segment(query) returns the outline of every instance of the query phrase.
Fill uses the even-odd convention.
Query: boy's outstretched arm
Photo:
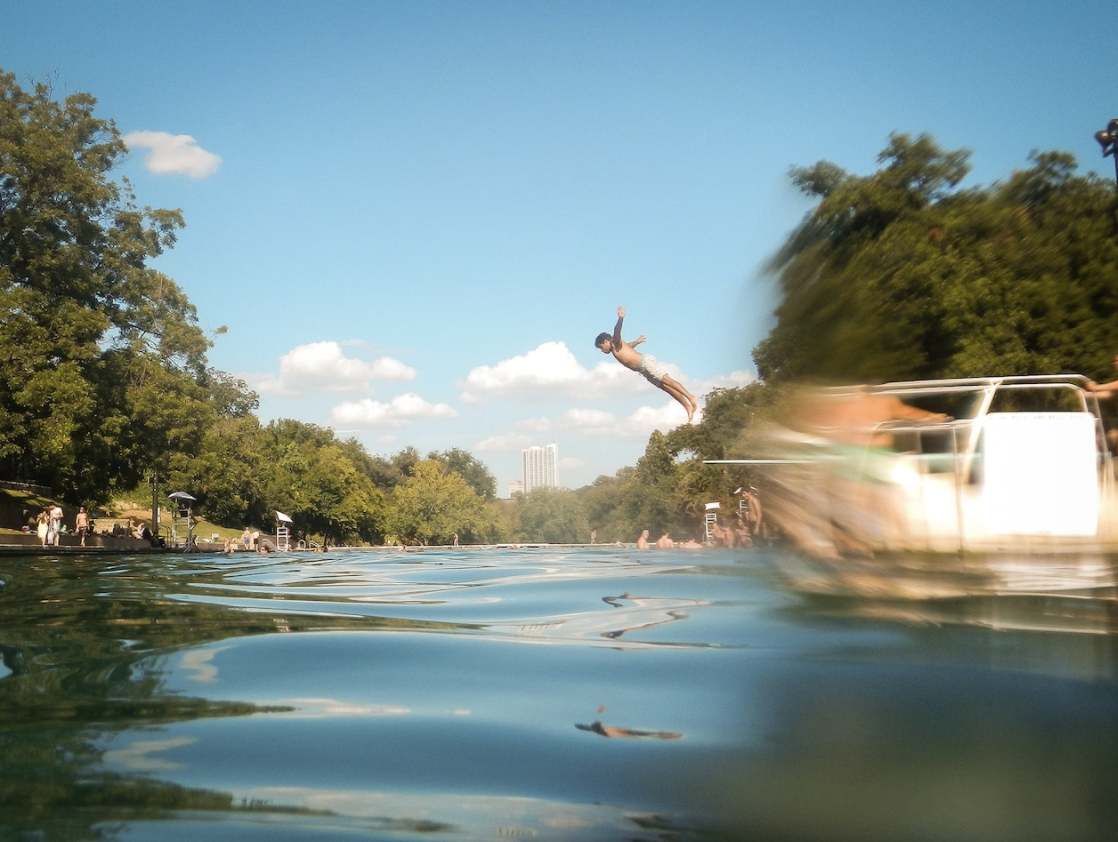
[[[622,346],[622,340],[621,336],[623,323],[625,315],[624,307],[619,305],[617,309],[618,317],[613,333],[612,340],[613,347],[619,350]]]

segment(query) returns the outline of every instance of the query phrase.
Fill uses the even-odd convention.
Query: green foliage
[[[630,541],[634,539],[633,527],[622,508],[623,491],[635,470],[633,467],[624,467],[614,477],[600,476],[590,485],[578,490],[577,495],[583,507],[588,527],[596,531],[598,543],[611,543],[619,541]]]
[[[355,463],[346,447],[337,443],[332,430],[288,419],[282,419],[271,423],[261,431],[255,458],[261,494],[260,506],[264,508],[263,518],[266,524],[274,520],[274,510],[282,511],[293,519],[296,534],[319,537],[328,544],[363,542],[378,543],[382,537],[387,504],[385,495]]]
[[[1078,371],[1101,377],[1112,354],[1118,326],[1118,236],[1113,185],[1092,176],[1075,176],[1075,158],[1065,153],[1034,153],[1031,167],[988,189],[956,190],[967,171],[966,151],[944,152],[927,136],[894,135],[878,160],[885,166],[869,177],[854,177],[825,162],[792,171],[792,181],[820,202],[772,261],[771,268],[779,273],[782,297],[774,330],[754,351],[759,373],[769,384],[806,378],[854,381]]]
[[[436,459],[418,461],[412,468],[410,477],[394,489],[388,518],[389,532],[406,543],[419,544],[449,544],[456,533],[463,542],[476,542],[477,536],[489,535],[492,513],[485,505],[484,501],[458,472],[447,470],[445,465]]]
[[[753,470],[747,466],[705,464],[705,460],[734,458],[750,455],[750,433],[779,412],[783,399],[782,389],[755,382],[745,387],[715,390],[705,396],[704,412],[700,423],[681,426],[666,433],[654,432],[637,466],[622,469],[613,477],[602,477],[576,492],[588,525],[596,530],[599,543],[633,542],[644,528],[655,538],[667,531],[676,539],[703,538],[706,503],[719,502],[724,512],[737,508],[736,489],[756,482]]]
[[[191,488],[199,503],[199,507],[212,521],[231,527],[237,525],[262,524],[270,513],[265,492],[268,482],[261,427],[255,416],[220,418],[206,433],[201,455],[188,474],[179,478],[178,484]]]
[[[204,367],[209,342],[198,326],[194,307],[171,279],[146,264],[172,245],[183,222],[179,211],[136,207],[127,180],[118,185],[108,176],[127,151],[114,124],[94,116],[95,98],[81,92],[56,102],[49,86],[39,83],[30,93],[20,88],[12,75],[0,72],[0,364],[0,475],[48,484],[68,500],[104,501],[112,487],[132,487],[148,472],[181,470],[196,453],[216,414],[255,407],[255,397],[240,383]]]
[[[284,418],[262,427],[253,414],[220,416],[207,430],[197,458],[183,460],[185,467],[165,475],[165,483],[189,489],[198,500],[198,509],[215,522],[228,526],[250,524],[273,529],[276,509],[292,517],[296,535],[333,544],[380,544],[387,536],[413,543],[449,543],[456,532],[463,543],[493,543],[512,534],[496,503],[485,501],[465,479],[439,459],[415,461],[415,448],[407,448],[390,458],[371,456],[356,439],[338,440],[331,429]],[[484,465],[458,449],[447,452],[485,476],[490,476]],[[411,464],[409,476],[400,477],[396,465]]]
[[[369,479],[358,471],[340,448],[332,446],[310,448],[306,453],[307,466],[289,491],[291,501],[289,514],[306,532],[322,535],[328,543],[337,543],[355,538],[365,542],[377,542],[385,516],[386,501],[383,492],[373,487]]]
[[[457,447],[443,452],[432,452],[428,454],[427,459],[441,461],[448,471],[456,472],[464,479],[478,495],[489,501],[496,500],[496,479],[490,472],[485,464],[468,452]]]
[[[573,543],[589,543],[590,529],[583,505],[575,492],[565,489],[541,487],[517,496],[515,508],[513,512],[515,539],[522,542]]]

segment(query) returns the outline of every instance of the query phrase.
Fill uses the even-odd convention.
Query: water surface
[[[785,585],[777,552],[597,548],[220,556],[0,558],[0,840],[387,839],[688,840],[692,839],[947,840],[1111,840],[1118,822],[1118,690],[1114,601],[1108,597],[1006,596],[903,602],[803,595]]]

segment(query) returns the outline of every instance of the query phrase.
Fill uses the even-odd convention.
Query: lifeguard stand
[[[744,486],[736,489],[733,496],[738,497],[738,515],[744,522],[748,522],[748,516],[749,508],[748,501],[745,495],[747,491]]]
[[[287,515],[277,510],[275,512],[277,520],[276,537],[276,547],[277,551],[286,552],[290,551],[290,529],[287,525],[293,523],[292,519]]]
[[[713,526],[717,521],[717,513],[720,508],[720,502],[710,502],[706,504],[705,525],[705,540],[709,543],[712,539],[712,530]]]
[[[191,503],[196,502],[196,498],[185,492],[179,491],[167,495],[173,502],[171,509],[172,516],[171,533],[171,546],[179,546],[179,533],[185,533],[184,545],[189,549],[193,549],[193,520]]]

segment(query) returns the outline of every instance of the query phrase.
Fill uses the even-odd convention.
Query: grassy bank
[[[28,521],[33,521],[37,513],[54,503],[55,499],[28,492],[0,488],[0,533],[17,534]],[[136,502],[139,495],[132,495],[113,501],[110,505],[96,508],[91,512],[95,531],[111,530],[114,523],[126,524],[131,520],[150,524],[151,510]],[[244,529],[227,527],[196,517],[193,532],[197,540],[208,540],[215,534],[222,543],[226,538],[239,538]],[[171,535],[172,517],[169,509],[165,503],[160,515],[159,534],[166,537]],[[70,530],[74,529],[74,517],[78,508],[60,503],[64,511],[64,521]],[[180,532],[186,529],[180,525]]]

